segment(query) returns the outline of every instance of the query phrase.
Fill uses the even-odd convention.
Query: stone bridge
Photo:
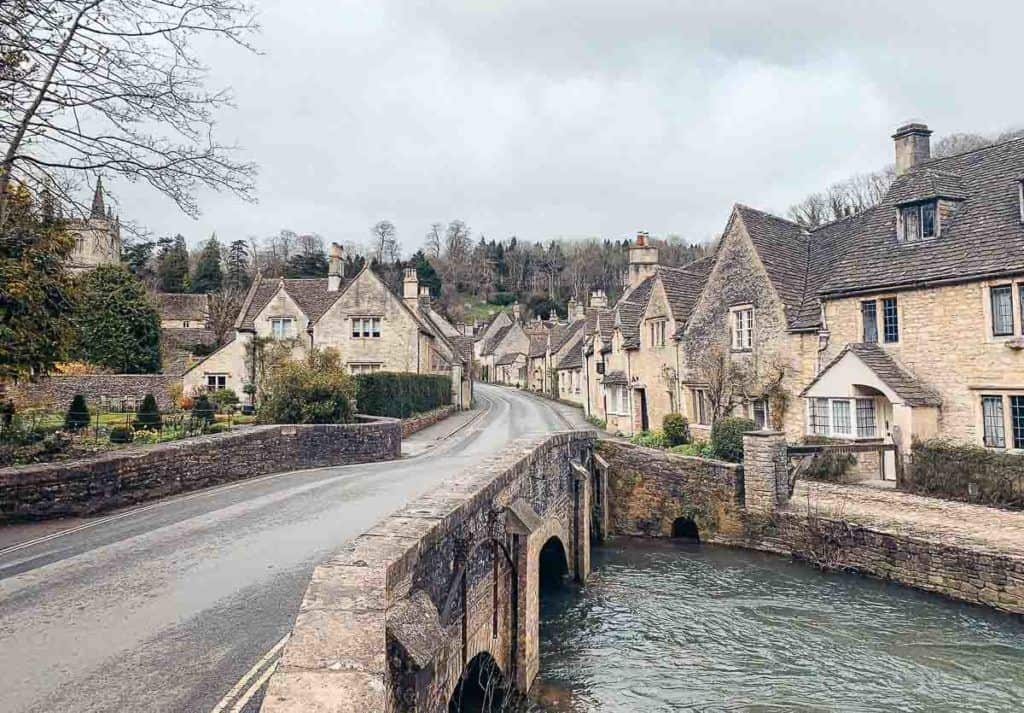
[[[455,476],[444,485],[385,519],[315,571],[303,600],[293,633],[267,691],[262,710],[268,713],[303,711],[447,711],[484,694],[479,683],[498,669],[502,679],[525,692],[539,671],[538,620],[540,578],[570,576],[582,584],[589,573],[593,491],[606,491],[594,455],[594,433],[567,432],[515,442],[503,455]]]

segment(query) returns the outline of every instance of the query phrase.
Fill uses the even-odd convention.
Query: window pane
[[[359,319],[352,319],[352,337],[357,338],[361,336],[361,325]]]
[[[848,435],[852,433],[851,420],[850,405],[848,401],[841,401],[837,400],[832,402],[832,412],[834,423],[833,429],[836,434]]]
[[[884,340],[887,343],[899,342],[899,334],[897,300],[894,296],[893,298],[886,298],[882,300],[883,312],[883,318]]]
[[[936,207],[935,203],[928,203],[921,206],[921,228],[923,237],[933,237],[935,234],[935,223]]]
[[[828,399],[820,398],[811,400],[811,411],[812,431],[814,435],[824,436],[828,436],[830,431],[829,426],[830,422],[829,413],[829,404]]]
[[[873,400],[869,399],[857,399],[857,437],[868,438],[875,437],[876,433],[875,408],[875,404]]]
[[[753,402],[753,415],[756,426],[760,429],[765,429],[767,426],[767,402],[763,399]]]
[[[878,342],[877,303],[873,300],[861,302],[861,306],[863,326],[863,342],[876,343]]]
[[[372,337],[380,337],[380,318],[373,318],[371,321]]]
[[[1003,402],[1002,396],[982,396],[983,418],[984,444],[989,447],[1005,448],[1005,440]]]
[[[1012,289],[1010,285],[992,287],[990,291],[991,303],[993,336],[1006,336],[1014,334],[1012,295]]]
[[[920,238],[920,207],[915,205],[909,207],[903,208],[901,212],[902,216],[904,236],[904,240],[911,241],[916,240]]]
[[[1010,396],[1011,420],[1014,448],[1019,449],[1024,449],[1024,396]]]

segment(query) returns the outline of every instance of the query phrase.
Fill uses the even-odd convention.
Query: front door
[[[649,431],[649,420],[646,393],[645,389],[638,390],[641,421],[641,431]]]

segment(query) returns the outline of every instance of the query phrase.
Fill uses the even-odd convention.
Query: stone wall
[[[97,374],[92,375],[58,375],[46,377],[36,382],[23,382],[10,389],[10,393],[16,404],[43,401],[50,403],[57,411],[65,411],[76,394],[83,394],[91,410],[100,405],[102,397],[113,402],[126,398],[140,400],[148,393],[152,393],[162,411],[173,408],[167,386],[180,381],[180,377],[172,374]]]
[[[525,690],[538,668],[538,564],[540,548],[553,536],[565,545],[568,570],[582,579],[588,566],[584,548],[577,550],[575,540],[589,541],[589,481],[572,462],[588,462],[594,438],[590,433],[568,432],[517,440],[501,454],[459,474],[382,521],[344,547],[340,553],[314,571],[291,636],[267,690],[262,709],[266,713],[310,711],[419,711],[443,713],[467,664],[477,655],[490,655],[502,672]]]
[[[394,459],[401,455],[401,425],[396,419],[376,419],[356,424],[257,426],[230,432],[123,450],[90,459],[0,469],[0,521],[89,514],[249,477],[290,470]]]
[[[447,418],[459,410],[458,406],[454,405],[449,405],[410,417],[402,420],[402,434],[403,438],[407,437],[417,432],[435,424]]]
[[[713,541],[718,538],[735,536],[743,531],[740,512],[743,501],[744,476],[742,467],[735,464],[673,454],[660,450],[640,447],[617,441],[603,440],[598,443],[597,452],[607,462],[608,530],[610,534],[671,537],[673,524],[677,518],[690,518],[697,524],[702,540]]]

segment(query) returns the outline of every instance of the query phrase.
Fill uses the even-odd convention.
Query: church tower
[[[104,192],[101,178],[98,177],[93,197],[89,217],[84,219],[74,219],[68,222],[67,230],[75,238],[75,245],[69,259],[68,267],[75,272],[85,271],[103,264],[115,264],[120,261],[121,247],[120,222],[105,205]]]

